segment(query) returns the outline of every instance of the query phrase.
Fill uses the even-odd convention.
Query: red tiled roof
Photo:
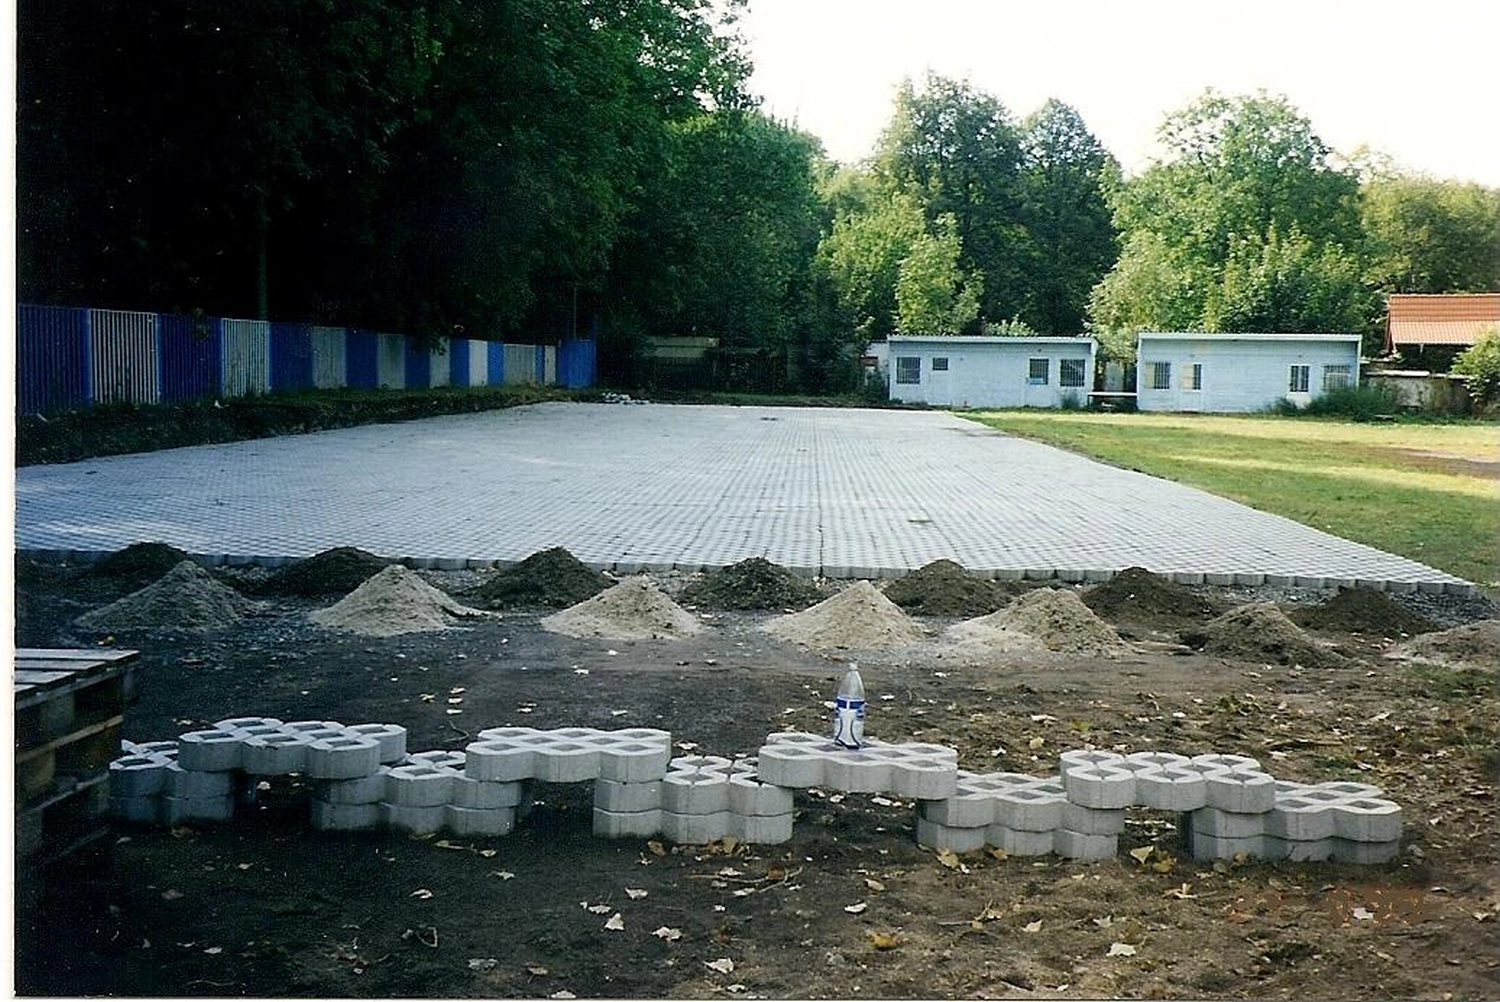
[[[1387,348],[1400,345],[1471,345],[1486,326],[1500,325],[1500,293],[1480,294],[1391,294],[1388,299]]]

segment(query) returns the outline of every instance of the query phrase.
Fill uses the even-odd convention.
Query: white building
[[[1142,332],[1137,339],[1137,407],[1145,411],[1252,412],[1262,410],[1283,399],[1303,407],[1328,389],[1358,385],[1361,337],[1356,334],[1247,333],[1233,334]]]
[[[1093,388],[1096,340],[1086,337],[925,336],[894,335],[888,339],[889,392],[892,400],[957,408],[1058,407],[1069,397],[1084,407]]]

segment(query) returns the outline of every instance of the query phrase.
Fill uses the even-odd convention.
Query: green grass
[[[1338,420],[1290,419],[1264,415],[1244,416],[1073,413],[1029,411],[968,412],[964,416],[1003,431],[1066,448],[1107,463],[1188,484],[1331,533],[1416,560],[1491,589],[1500,587],[1500,425],[1479,422],[1362,424]]]

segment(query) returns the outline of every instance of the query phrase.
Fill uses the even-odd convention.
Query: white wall
[[[1095,342],[1090,338],[1018,337],[920,337],[894,336],[889,339],[888,386],[892,400],[948,407],[1059,407],[1069,395],[1084,405],[1093,389]],[[1061,360],[1082,362],[1082,385],[1074,387],[1061,386]],[[1046,383],[1037,385],[1030,380],[1030,359],[1046,359]],[[916,384],[898,381],[915,366],[920,366]],[[933,364],[946,358],[947,371]],[[903,366],[901,359],[918,359]]]
[[[1139,335],[1137,353],[1137,407],[1143,411],[1255,412],[1286,398],[1303,407],[1322,392],[1326,366],[1349,366],[1349,385],[1359,385],[1359,338],[1336,335],[1285,336],[1208,334],[1190,337]],[[1308,388],[1306,393],[1290,392],[1292,365],[1308,365]],[[1152,389],[1153,363],[1166,362],[1171,366],[1168,388]],[[1194,364],[1201,365],[1201,390],[1189,388],[1189,375]]]

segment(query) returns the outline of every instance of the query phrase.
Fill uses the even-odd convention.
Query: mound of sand
[[[575,637],[593,637],[622,640],[661,639],[678,639],[699,633],[703,628],[697,619],[670,599],[645,577],[641,576],[627,579],[588,599],[542,619],[540,623],[545,630]]]
[[[983,650],[1004,651],[1042,648],[1059,653],[1101,657],[1119,656],[1132,650],[1110,625],[1098,618],[1073,591],[1043,588],[1029,592],[999,611],[955,625],[947,634],[962,647],[959,653],[976,654]]]
[[[199,632],[220,629],[232,625],[244,616],[255,610],[256,606],[231,588],[214,579],[207,570],[191,560],[182,560],[158,580],[108,605],[80,616],[75,621],[78,626],[91,630],[163,629]]]
[[[753,557],[711,572],[684,588],[678,598],[684,604],[724,610],[802,609],[821,599],[820,591],[812,583],[761,557]]]
[[[316,596],[334,594],[347,595],[389,565],[390,561],[355,547],[335,547],[279,569],[269,576],[261,587],[263,591],[272,594],[302,596]]]
[[[115,579],[137,589],[160,579],[190,557],[187,553],[173,546],[157,542],[142,542],[132,544],[105,557],[92,565],[91,570],[96,575]]]
[[[1172,622],[1187,620],[1203,620],[1217,615],[1224,611],[1218,604],[1196,594],[1189,589],[1140,567],[1130,567],[1116,573],[1109,581],[1089,589],[1082,596],[1083,603],[1099,616],[1112,620],[1128,620],[1150,622],[1165,620]]]
[[[1231,659],[1313,667],[1334,667],[1347,663],[1342,656],[1315,643],[1273,603],[1265,602],[1239,606],[1197,628],[1182,632],[1184,642],[1207,653]]]
[[[903,646],[921,639],[924,631],[898,607],[867,581],[859,581],[835,595],[803,611],[775,618],[763,626],[764,631],[778,638],[816,648],[847,648],[870,649]]]
[[[1008,603],[1012,596],[1010,590],[997,582],[974,577],[953,560],[941,559],[929,563],[888,584],[884,590],[885,596],[910,613],[938,616],[970,618],[982,616],[997,610]]]
[[[468,598],[483,608],[498,609],[525,607],[565,608],[587,600],[611,586],[611,579],[587,567],[565,548],[555,547],[532,554],[514,567],[501,572],[468,594]]]
[[[405,567],[395,565],[386,567],[332,606],[309,613],[309,619],[318,624],[367,636],[386,637],[416,632],[428,632],[447,629],[457,624],[455,620],[485,618],[488,614],[462,605]]]
[[[1395,647],[1388,653],[1387,657],[1424,661],[1452,668],[1475,668],[1493,672],[1500,668],[1500,620],[1491,619],[1461,625],[1451,629],[1419,635]]]
[[[1413,636],[1437,630],[1438,624],[1408,610],[1382,592],[1367,588],[1339,588],[1337,594],[1316,606],[1296,608],[1289,612],[1289,617],[1300,627],[1390,637]]]

